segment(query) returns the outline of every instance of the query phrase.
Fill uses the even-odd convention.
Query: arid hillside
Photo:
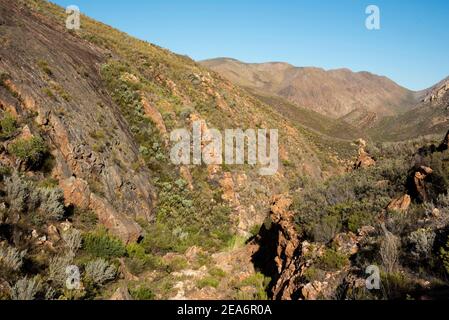
[[[449,123],[449,80],[445,79],[431,88],[420,93],[420,102],[413,108],[409,111],[405,113],[383,119],[375,126],[369,130],[369,134],[375,139],[379,140],[400,141],[426,135],[440,135],[447,131]]]
[[[244,246],[245,241],[257,232],[266,217],[272,196],[300,188],[307,179],[321,180],[346,170],[357,149],[350,140],[338,139],[291,120],[288,116],[188,58],[134,38],[85,16],[81,16],[81,30],[66,30],[64,9],[41,0],[13,1],[0,0],[0,60],[1,196],[0,235],[1,248],[0,297],[13,299],[26,293],[30,299],[59,298],[76,299],[109,298],[115,292],[119,298],[256,298],[264,295],[264,277],[256,272],[250,260],[252,248]],[[191,129],[194,121],[203,121],[201,132],[206,133],[211,129],[279,129],[279,171],[273,176],[261,176],[257,165],[176,166],[170,162],[170,133],[177,128]],[[83,285],[74,291],[64,287],[65,268],[70,265],[78,265]],[[15,257],[11,263],[3,257]],[[21,292],[27,286],[34,290]]]
[[[249,64],[232,59],[224,58],[202,61],[203,65],[218,72],[231,81],[261,94],[269,94],[281,97],[300,107],[315,111],[321,114],[335,118],[343,118],[348,122],[360,127],[365,127],[374,123],[382,117],[394,115],[408,110],[415,105],[417,101],[417,94],[398,85],[389,79],[366,72],[353,72],[347,69],[327,70],[309,67],[295,67],[286,63],[271,63]]]

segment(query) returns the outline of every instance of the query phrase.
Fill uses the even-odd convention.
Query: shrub
[[[248,286],[255,288],[255,292],[250,295],[246,294],[241,291],[237,294],[237,299],[250,300],[268,300],[267,294],[267,290],[271,279],[258,272],[258,273],[252,275],[248,277],[239,283],[238,286],[240,288]]]
[[[445,247],[440,248],[440,257],[442,261],[443,265],[443,266],[448,274],[449,274],[449,238]]]
[[[33,136],[33,137],[29,139],[25,139],[21,138],[17,140],[8,146],[8,152],[21,160],[28,166],[32,168],[36,168],[39,167],[44,159],[47,152],[48,152],[47,147],[43,139],[37,136]]]
[[[332,240],[335,236],[341,229],[341,222],[339,217],[335,215],[327,215],[321,219],[320,223],[315,226],[313,235],[315,241],[320,242],[327,243]]]
[[[197,281],[197,287],[201,289],[208,287],[216,288],[219,286],[220,282],[220,281],[213,277],[209,276]]]
[[[373,222],[372,221],[371,217],[367,214],[362,212],[357,212],[349,216],[347,223],[348,230],[354,233],[357,233],[360,228],[364,226],[369,225]]]
[[[58,188],[44,188],[38,189],[39,195],[40,205],[40,209],[45,213],[47,218],[50,219],[59,220],[63,218],[65,212],[63,191]]]
[[[11,115],[9,113],[5,113],[1,119],[0,122],[0,138],[7,139],[11,138],[16,132],[17,130],[17,122],[15,118]]]
[[[15,271],[18,271],[21,267],[23,263],[23,259],[26,255],[26,251],[20,251],[12,247],[11,247],[4,245],[0,246],[0,265],[5,268]]]
[[[147,255],[146,254],[144,246],[143,248],[140,244],[134,243],[130,243],[126,248],[128,256],[133,258],[137,258],[143,260],[145,260]]]
[[[212,276],[218,278],[224,278],[226,276],[226,272],[221,269],[217,267],[213,267],[207,272]]]
[[[155,295],[151,289],[145,286],[139,286],[138,288],[131,290],[131,296],[136,300],[153,300],[155,299]]]
[[[328,249],[324,252],[323,256],[318,259],[318,266],[324,270],[329,271],[334,271],[339,270],[343,268],[348,265],[349,261],[348,257],[345,255],[332,249]]]
[[[20,178],[18,174],[14,172],[11,177],[7,178],[5,182],[6,188],[7,198],[10,205],[10,209],[17,212],[23,212],[26,210],[27,200],[30,193],[30,187],[28,183]]]
[[[126,249],[122,242],[118,239],[109,235],[104,229],[99,229],[97,231],[85,234],[83,238],[83,246],[84,250],[95,257],[106,258],[121,257],[126,255]]]
[[[90,280],[96,285],[101,286],[108,281],[114,279],[116,275],[116,268],[108,263],[103,259],[101,258],[90,262],[86,265],[85,272],[86,277]]]
[[[309,268],[308,267],[304,273],[304,277],[307,282],[313,282],[321,279],[322,274],[322,271],[316,268],[312,267]]]
[[[411,277],[406,274],[401,272],[397,272],[387,273],[381,272],[381,286],[383,298],[392,300],[395,299],[403,299],[407,297],[411,292],[415,292],[419,287],[414,281]]]
[[[417,260],[429,258],[433,247],[436,236],[435,232],[431,230],[425,229],[419,229],[419,230],[412,232],[407,239],[410,246],[412,247],[410,252],[413,258],[417,259]]]
[[[399,258],[400,241],[397,237],[390,232],[384,227],[384,237],[381,242],[380,247],[380,256],[385,269],[389,273],[393,273],[397,265]]]
[[[36,277],[31,280],[26,277],[17,281],[15,285],[11,289],[11,300],[18,300],[22,301],[29,300],[34,300],[35,296],[39,291],[41,287],[41,281]]]
[[[63,218],[65,212],[63,192],[58,188],[37,188],[30,182],[22,178],[15,172],[5,181],[7,197],[11,210],[17,212],[32,212],[39,209],[43,213],[46,220],[51,219],[58,220]]]
[[[48,279],[56,285],[61,287],[65,285],[67,277],[66,271],[68,266],[70,266],[73,260],[73,256],[68,254],[61,256],[56,256],[50,259],[48,272]]]
[[[188,261],[183,257],[175,257],[169,262],[168,266],[169,270],[173,272],[182,270],[187,268],[188,266]]]
[[[72,255],[74,257],[81,246],[82,240],[81,232],[75,229],[71,229],[64,233],[63,233],[62,237],[64,241],[66,247],[68,251],[68,254]]]
[[[37,64],[42,71],[49,76],[52,76],[53,74],[53,73],[49,66],[47,62],[43,60],[39,60]]]

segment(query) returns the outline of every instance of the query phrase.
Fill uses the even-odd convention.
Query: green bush
[[[444,269],[445,269],[448,274],[449,274],[449,238],[445,247],[440,248],[440,257],[442,261]]]
[[[145,286],[140,286],[135,289],[130,290],[131,292],[131,296],[136,300],[153,300],[155,299],[155,295],[151,289]]]
[[[262,273],[257,273],[250,276],[239,283],[238,286],[239,289],[248,286],[254,287],[255,291],[254,295],[250,296],[246,294],[242,294],[242,292],[237,293],[237,299],[250,300],[267,300],[268,298],[267,293],[268,287],[271,281],[270,277],[265,277]]]
[[[313,282],[321,279],[322,273],[323,272],[319,269],[313,267],[309,267],[304,273],[304,277],[307,282]]]
[[[126,255],[126,249],[122,242],[118,239],[109,235],[105,229],[99,229],[99,230],[85,234],[83,238],[83,248],[85,251],[93,256],[103,258],[107,258],[122,257]]]
[[[49,63],[43,60],[41,60],[37,62],[37,63],[39,67],[43,72],[49,76],[52,76],[53,74],[53,73],[48,64]]]
[[[224,278],[226,276],[226,272],[221,269],[217,267],[213,267],[207,272],[213,277],[220,278]]]
[[[6,112],[0,120],[0,138],[4,139],[8,139],[12,137],[17,131],[17,122],[15,118],[10,114]]]
[[[339,270],[343,268],[348,265],[349,261],[347,256],[332,249],[327,249],[322,257],[319,258],[318,262],[318,266],[322,269],[328,271],[334,271]]]
[[[208,287],[216,288],[219,286],[220,282],[220,281],[216,279],[217,278],[210,276],[208,276],[198,281],[197,282],[197,287],[201,289]]]
[[[34,168],[39,166],[43,161],[48,150],[46,145],[42,137],[34,136],[29,139],[19,139],[14,142],[8,146],[8,152],[26,163],[30,167]]]

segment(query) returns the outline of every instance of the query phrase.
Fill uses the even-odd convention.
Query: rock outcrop
[[[271,277],[270,292],[272,298],[279,300],[289,300],[304,299],[308,300],[325,299],[330,299],[334,297],[340,286],[344,283],[353,288],[363,282],[356,275],[359,270],[352,269],[349,263],[336,270],[320,270],[321,279],[310,279],[308,275],[315,273],[320,266],[320,261],[329,249],[324,244],[314,243],[302,240],[296,229],[293,213],[290,209],[292,202],[288,196],[281,195],[273,198],[270,215],[256,240],[260,248],[253,256],[256,268],[260,268],[265,274]],[[336,235],[332,242],[332,248],[339,254],[348,258],[358,253],[361,243],[365,242],[371,235],[375,231],[373,227],[365,226],[359,230],[358,234],[350,233],[341,233]]]
[[[409,179],[409,185],[410,191],[412,195],[417,200],[421,202],[425,202],[429,200],[429,197],[426,184],[426,179],[433,173],[433,169],[429,167],[425,166],[420,166],[412,171],[412,173]]]
[[[141,227],[132,219],[125,215],[120,214],[101,197],[91,192],[87,182],[78,178],[71,177],[71,178],[65,180],[61,180],[60,185],[64,193],[65,202],[67,206],[74,205],[82,209],[89,209],[97,213],[100,222],[114,234],[126,243],[135,242],[139,240],[143,235]]]
[[[388,211],[407,212],[407,211],[411,204],[411,197],[407,194],[400,197],[394,199],[387,207],[387,209]]]
[[[22,118],[28,118],[33,114],[35,120],[31,127],[24,128],[22,135],[28,135],[38,129],[50,147],[55,163],[52,176],[62,182],[76,176],[75,184],[64,192],[71,193],[69,202],[96,211],[101,221],[106,223],[109,228],[128,241],[134,241],[137,237],[138,229],[134,223],[127,223],[137,217],[149,221],[153,219],[154,188],[150,183],[151,174],[148,169],[142,168],[136,170],[134,164],[139,161],[139,149],[122,114],[117,106],[106,93],[107,90],[100,76],[100,68],[109,57],[107,52],[94,46],[88,45],[80,38],[70,34],[62,25],[41,22],[44,18],[27,11],[17,3],[11,3],[1,0],[2,16],[7,27],[2,27],[2,35],[9,40],[0,47],[0,72],[9,84],[0,87],[1,107]],[[163,132],[162,122],[157,121],[160,117],[149,110],[149,114]],[[86,196],[88,184],[91,194]]]
[[[357,142],[359,146],[358,155],[358,157],[354,165],[354,169],[361,169],[370,167],[375,165],[376,163],[374,159],[366,152],[366,141],[360,138]]]
[[[425,96],[423,100],[423,102],[434,102],[439,100],[445,96],[448,91],[449,93],[449,79],[446,79],[441,82],[429,90]]]

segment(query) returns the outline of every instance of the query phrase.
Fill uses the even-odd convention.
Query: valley
[[[448,290],[449,252],[449,87],[447,78],[427,91],[413,92],[385,77],[342,69],[298,68],[285,63],[247,64],[227,57],[198,62],[132,36],[83,15],[79,31],[65,28],[65,9],[44,0],[0,1],[0,300],[263,300],[270,299],[289,300],[428,299]],[[188,143],[181,145],[190,156],[192,135],[208,136],[231,129],[257,133],[278,150],[276,170],[267,175],[259,174],[269,162],[244,160],[231,163],[220,161],[211,162],[173,161],[174,132],[188,132]],[[374,292],[365,287],[366,267],[379,266],[382,288]],[[210,149],[205,140],[196,141],[196,153],[221,157],[225,150]],[[67,267],[77,275],[67,288]],[[278,130],[278,136],[268,134],[271,129]]]

